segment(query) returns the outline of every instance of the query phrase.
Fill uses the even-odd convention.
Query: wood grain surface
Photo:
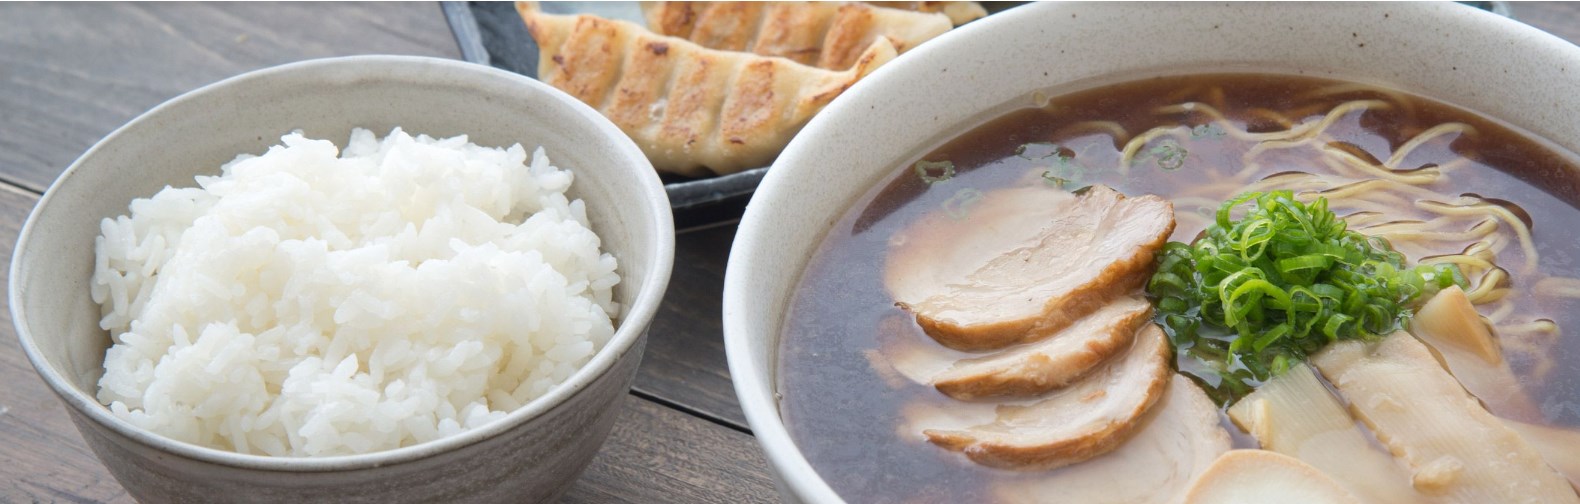
[[[632,396],[628,398],[611,438],[566,498],[570,502],[604,503],[615,502],[646,503],[666,502],[687,503],[766,503],[776,501],[761,450],[749,435],[706,422],[698,422],[695,416]]]
[[[1572,43],[1580,44],[1580,5],[1570,2],[1510,2],[1512,18],[1516,19],[1553,34]]]
[[[5,89],[0,94],[0,178],[24,188],[42,192],[69,163],[103,136],[137,115],[176,95],[247,71],[312,58],[374,53],[419,55],[458,58],[460,54],[436,3],[362,4],[324,2],[311,5],[267,3],[54,3],[40,4],[0,3],[0,73]]]
[[[0,502],[132,502],[126,493],[88,449],[68,418],[64,406],[39,377],[23,353],[11,322],[9,298],[0,313],[0,374]],[[0,271],[0,278],[9,282],[9,264],[21,225],[37,199],[37,195],[0,182],[0,254],[8,266]]]
[[[737,226],[730,224],[681,234],[677,238],[674,269],[668,291],[651,328],[647,354],[642,363],[635,385],[638,392],[713,419],[743,432],[749,432],[730,380],[724,353],[721,312],[724,271]]]
[[[0,3],[0,252],[8,264],[20,225],[38,196],[71,161],[113,129],[170,97],[243,72],[303,59],[356,54],[406,54],[458,58],[457,48],[436,3],[80,4]],[[720,310],[725,264],[736,227],[728,225],[681,234],[677,240],[676,263],[668,294],[652,326],[645,360],[608,443],[566,498],[570,502],[771,502],[775,496],[762,454],[751,438],[732,389],[723,351]],[[89,452],[59,403],[20,352],[6,305],[0,311],[0,407],[0,502],[131,502],[130,498]],[[1514,3],[1514,17],[1571,41],[1580,40],[1580,4]]]

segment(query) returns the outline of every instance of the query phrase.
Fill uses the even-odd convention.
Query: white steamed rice
[[[130,204],[131,215],[102,221],[91,293],[115,342],[107,352],[98,397],[119,418],[176,440],[237,452],[281,456],[326,456],[374,452],[435,440],[495,421],[567,379],[610,339],[619,307],[612,299],[616,262],[589,228],[582,201],[565,197],[573,175],[550,165],[541,148],[528,159],[520,144],[506,149],[479,147],[463,136],[439,140],[395,130],[382,141],[366,130],[356,129],[343,153],[330,142],[289,134],[262,156],[243,155],[223,166],[221,177],[197,177],[198,188],[169,188]]]

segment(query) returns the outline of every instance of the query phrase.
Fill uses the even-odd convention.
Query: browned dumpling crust
[[[849,69],[876,40],[886,37],[900,54],[953,28],[947,15],[880,7],[859,3],[817,2],[682,2],[644,2],[642,6],[650,29],[660,34],[684,38],[711,49],[750,52],[758,55],[783,57],[803,64],[834,70]]]
[[[945,14],[955,27],[966,23],[986,16],[987,12],[981,3],[972,1],[876,1],[867,3],[878,6],[900,9],[912,10],[920,12]]]
[[[572,95],[600,111],[636,141],[658,170],[689,176],[732,173],[769,164],[809,119],[855,82],[897,54],[886,38],[874,41],[848,70],[838,72],[806,66],[786,59],[760,56],[749,53],[708,49],[684,39],[657,35],[635,24],[588,15],[568,16],[541,13],[531,2],[517,2],[517,9],[540,48],[539,79]]]

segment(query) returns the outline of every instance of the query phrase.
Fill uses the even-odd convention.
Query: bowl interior
[[[98,325],[99,308],[88,296],[94,260],[94,243],[101,219],[126,214],[131,199],[150,196],[167,186],[192,187],[196,175],[217,174],[220,166],[241,153],[260,154],[293,129],[344,146],[353,127],[368,128],[381,137],[397,126],[410,133],[442,137],[467,134],[472,142],[487,146],[543,146],[554,164],[576,175],[569,196],[584,199],[593,230],[601,236],[603,248],[617,257],[622,280],[614,292],[623,309],[616,335],[579,374],[522,410],[541,410],[558,401],[627,352],[650,320],[668,278],[674,242],[667,199],[654,172],[635,145],[594,111],[566,95],[533,80],[478,65],[429,58],[366,56],[310,61],[253,72],[177,97],[116,131],[84,155],[51,187],[30,218],[14,257],[11,281],[12,310],[20,333],[43,374],[68,403],[116,429],[135,429],[115,419],[93,400],[109,337]],[[515,415],[479,431],[501,429],[528,416]],[[483,435],[471,432],[427,445]]]
[[[724,321],[729,365],[746,415],[791,497],[810,502],[834,502],[839,500],[794,447],[780,418],[774,394],[777,342],[786,307],[808,260],[831,226],[851,204],[899,166],[946,140],[1010,109],[1031,106],[1039,96],[1050,96],[1098,85],[1160,75],[1215,72],[1254,72],[1299,74],[1379,84],[1436,99],[1497,118],[1575,151],[1580,145],[1580,123],[1573,120],[1580,93],[1580,48],[1519,22],[1451,3],[1391,4],[1089,4],[1059,2],[1027,5],[977,21],[921,46],[856,85],[803,129],[778,159],[748,209],[733,247],[726,279]]]

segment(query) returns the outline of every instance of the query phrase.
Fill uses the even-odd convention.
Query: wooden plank
[[[0,459],[7,462],[0,465],[0,502],[50,502],[54,501],[115,502],[133,502],[90,452],[66,414],[65,407],[41,379],[22,352],[10,316],[10,301],[8,297],[0,308],[0,385],[0,422]],[[20,228],[38,196],[8,185],[0,184],[0,253],[7,267],[0,269],[0,283],[8,283],[10,262]]]
[[[0,4],[0,81],[5,89],[0,99],[0,179],[41,192],[70,162],[110,131],[165,100],[192,89],[251,70],[312,58],[371,53],[458,57],[459,51],[435,2],[363,4],[327,3],[226,3]]]
[[[1580,44],[1580,3],[1566,2],[1510,2],[1512,16],[1516,19],[1558,36],[1572,43]]]
[[[724,353],[721,312],[724,271],[730,245],[734,238],[736,225],[730,224],[677,235],[674,269],[666,296],[651,326],[648,346],[635,385],[638,391],[721,422],[744,432],[748,429],[731,382]]]
[[[564,500],[568,502],[608,503],[619,502],[642,503],[769,503],[777,500],[773,484],[766,472],[766,463],[756,442],[749,436],[637,397],[629,397],[608,443]]]

